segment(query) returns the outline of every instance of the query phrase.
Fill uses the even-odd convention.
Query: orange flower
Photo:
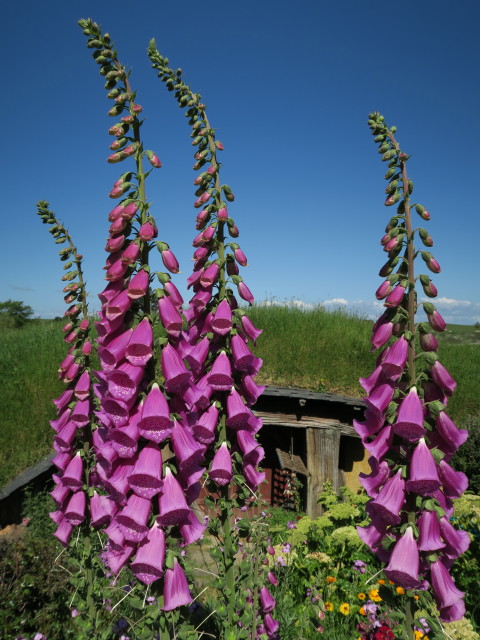
[[[380,585],[385,585],[385,581],[384,579],[380,579],[376,581],[378,582],[377,583]],[[393,584],[391,581],[390,584]]]
[[[393,582],[394,581],[389,580],[389,584],[392,585],[396,584]]]
[[[419,596],[415,594],[413,597],[414,597],[414,600],[418,600],[419,598]]]
[[[366,594],[362,592],[358,594],[358,598],[361,600],[365,600],[366,598]]]
[[[402,595],[406,592],[405,591],[403,587],[399,586],[397,586],[395,590],[397,594]]]
[[[336,578],[332,576],[328,576],[326,579],[326,582],[329,583],[334,583],[336,582]]]
[[[364,607],[365,606],[363,606],[359,608],[359,612],[360,614],[365,616],[366,614]]]

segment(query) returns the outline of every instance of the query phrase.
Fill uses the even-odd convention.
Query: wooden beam
[[[329,480],[336,491],[339,487],[339,472],[338,468],[339,460],[340,438],[341,434],[339,430],[333,429],[321,429],[310,427],[306,431],[307,467],[310,474],[307,480],[307,515],[314,518],[321,515],[322,510],[317,501],[319,495],[323,488],[323,483]]]
[[[309,428],[324,429],[333,429],[338,430],[341,435],[347,435],[353,437],[359,437],[352,425],[340,421],[333,418],[324,418],[312,416],[307,417],[303,416],[299,419],[293,414],[286,414],[278,412],[273,413],[258,411],[254,411],[255,415],[261,418],[265,426],[268,425],[282,426],[305,429]]]

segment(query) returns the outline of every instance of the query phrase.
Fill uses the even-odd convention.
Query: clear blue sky
[[[240,229],[240,243],[251,265],[241,273],[258,301],[269,299],[332,304],[332,299],[375,316],[374,293],[381,281],[377,274],[386,257],[378,243],[391,210],[384,207],[384,169],[366,123],[368,111],[381,110],[389,124],[396,124],[402,149],[414,155],[408,163],[417,199],[433,214],[428,229],[435,242],[433,252],[443,269],[434,279],[441,297],[438,307],[449,322],[480,322],[478,246],[480,109],[479,58],[480,4],[475,0],[454,3],[438,0],[376,4],[356,0],[324,1],[172,1],[27,1],[7,4],[2,11],[3,139],[3,230],[0,299],[19,299],[32,306],[39,317],[62,315],[61,268],[50,236],[35,214],[35,201],[45,198],[69,229],[85,259],[85,268],[94,307],[98,307],[95,296],[103,287],[104,244],[108,231],[106,216],[114,204],[107,194],[124,165],[107,165],[110,119],[106,115],[109,105],[103,83],[76,20],[90,16],[112,35],[123,63],[132,69],[131,81],[145,115],[143,142],[160,156],[165,167],[153,174],[146,189],[163,240],[169,243],[180,261],[182,272],[174,281],[181,290],[190,271],[195,218],[192,151],[186,119],[149,65],[145,50],[151,36],[174,67],[180,66],[190,87],[203,95],[211,122],[225,146],[223,177],[237,196],[230,209]]]

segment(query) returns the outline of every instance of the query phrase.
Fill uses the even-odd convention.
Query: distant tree
[[[19,328],[26,324],[34,313],[32,308],[20,301],[6,300],[8,301],[0,302],[0,327],[6,327]]]

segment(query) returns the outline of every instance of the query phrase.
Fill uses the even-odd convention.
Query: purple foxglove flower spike
[[[148,585],[162,577],[164,573],[163,567],[165,556],[165,536],[163,530],[158,524],[154,524],[149,531],[147,536],[139,546],[134,559],[130,564],[130,568],[138,580]]]
[[[465,604],[463,600],[459,600],[454,604],[448,607],[440,608],[440,619],[444,622],[451,622],[461,620],[465,616],[466,610]]]
[[[156,521],[163,526],[178,525],[186,523],[189,516],[190,510],[185,499],[184,493],[179,483],[173,475],[169,467],[167,467],[165,473],[163,488],[159,498],[159,514]]]
[[[416,387],[412,387],[407,395],[402,401],[400,405],[396,421],[393,425],[393,432],[409,442],[413,442],[424,436],[425,430],[423,424],[424,416],[424,412],[422,404],[417,392]]]
[[[150,441],[142,450],[139,454],[134,466],[132,473],[128,477],[129,485],[136,494],[144,498],[150,498],[159,493],[162,487],[162,455],[158,446]]]
[[[191,603],[192,599],[188,586],[187,579],[183,570],[179,564],[175,557],[173,569],[167,569],[164,582],[164,602],[163,611],[170,611],[183,605],[187,605]]]
[[[441,483],[438,476],[437,466],[433,457],[426,443],[424,438],[421,438],[418,443],[413,452],[410,463],[410,468],[409,479],[406,484],[407,490],[422,495],[430,495],[439,488]]]
[[[212,461],[209,473],[209,477],[217,484],[223,486],[231,482],[233,478],[232,462],[229,450],[226,442],[223,442],[216,452]]]

